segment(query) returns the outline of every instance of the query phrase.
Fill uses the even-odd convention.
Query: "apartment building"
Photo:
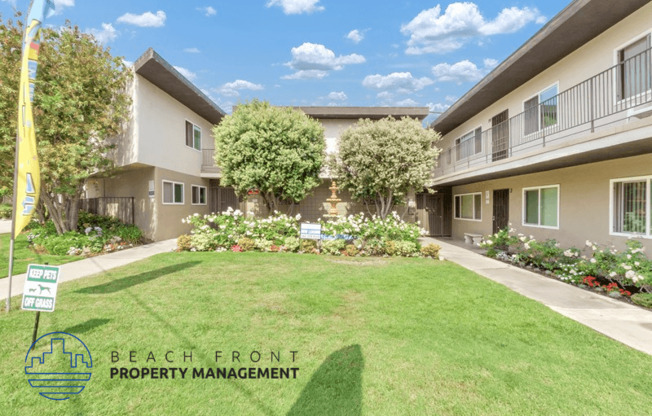
[[[420,216],[432,235],[463,238],[465,234],[489,234],[510,225],[518,231],[541,239],[553,238],[566,246],[583,246],[586,240],[623,247],[628,238],[641,239],[648,251],[652,251],[652,57],[650,50],[652,31],[652,2],[637,0],[575,0],[430,125],[442,134],[443,151],[434,175],[435,195],[420,194],[417,202]]]

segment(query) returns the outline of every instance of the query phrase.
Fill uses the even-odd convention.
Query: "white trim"
[[[540,95],[544,92],[553,87],[556,87],[557,91],[556,97],[560,94],[559,81],[557,81],[552,84],[546,87],[522,101],[522,110],[523,114],[522,129],[523,138],[529,137],[538,133],[554,127],[559,125],[560,121],[560,101],[561,100],[557,99],[557,119],[556,123],[549,126],[543,126],[541,118],[541,99]],[[538,128],[537,130],[527,134],[525,132],[526,125],[525,114],[525,103],[535,97],[537,97],[538,101],[537,106],[537,118]]]
[[[560,216],[561,195],[560,191],[560,187],[559,183],[554,185],[546,185],[542,186],[526,187],[522,188],[522,226],[527,227],[548,229],[559,230],[561,221]],[[551,188],[557,188],[557,225],[553,226],[541,225],[541,202],[540,197],[542,189],[548,189]],[[527,200],[525,195],[527,191],[531,191],[534,190],[539,190],[538,207],[538,223],[536,224],[526,223],[526,216]]]
[[[635,238],[652,239],[652,175],[646,175],[648,176],[627,177],[610,179],[609,184],[609,235],[630,238]],[[646,232],[642,234],[636,233],[614,232],[614,224],[613,219],[614,215],[614,196],[613,192],[615,183],[627,183],[640,182],[646,180]]]
[[[202,185],[199,185],[191,184],[191,205],[198,206],[204,206],[208,204],[208,196],[207,187]],[[193,198],[193,188],[203,188],[205,192],[205,202],[203,203],[194,203],[192,202]]]
[[[162,182],[161,200],[163,205],[185,205],[185,183],[181,182],[177,182],[163,179]],[[165,202],[165,190],[164,183],[168,183],[172,184],[172,192],[173,192],[172,196],[173,202]],[[182,201],[180,202],[174,202],[174,191],[175,185],[181,185],[182,187]]]
[[[483,195],[482,192],[470,192],[472,193],[454,194],[453,197],[453,219],[456,220],[467,221],[478,222],[482,222],[482,199]],[[456,197],[468,196],[469,195],[474,195],[473,202],[473,218],[456,217]],[[475,209],[475,195],[480,195],[480,212],[479,219],[475,219],[476,214]],[[461,213],[461,207],[460,205],[460,215]],[[461,197],[460,200],[461,202]]]
[[[202,148],[203,132],[201,126],[188,119],[183,119],[185,120],[184,125],[184,143],[185,147],[187,147],[199,152],[202,152]],[[185,136],[187,133],[185,127],[185,122],[186,122],[190,123],[193,127],[193,146],[188,146],[185,141]],[[195,128],[199,129],[200,133],[200,138],[199,149],[195,148],[194,145],[194,130]]]

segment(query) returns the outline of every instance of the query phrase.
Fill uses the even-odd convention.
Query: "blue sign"
[[[90,352],[84,343],[76,336],[63,332],[53,332],[42,336],[30,346],[25,359],[25,370],[30,386],[43,397],[52,400],[66,400],[81,393],[91,377],[92,359]]]

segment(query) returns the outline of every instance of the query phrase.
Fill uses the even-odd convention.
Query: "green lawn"
[[[97,276],[61,285],[55,313],[42,313],[40,335],[52,331],[72,332],[86,342],[94,358],[93,376],[83,393],[70,401],[52,402],[36,395],[23,374],[24,358],[30,343],[34,314],[17,310],[0,314],[0,413],[5,414],[274,415],[570,415],[650,415],[652,399],[652,357],[626,347],[509,290],[451,263],[420,259],[351,259],[306,255],[255,253],[168,253]],[[139,367],[299,367],[297,380],[110,380],[111,366]],[[217,349],[227,355],[239,350],[243,363],[214,362]],[[254,349],[268,358],[257,364],[247,358]],[[269,351],[281,351],[281,363],[269,364]],[[167,365],[162,357],[168,351],[175,351],[176,363]],[[118,351],[124,361],[111,365],[111,351]],[[182,363],[183,351],[193,353],[193,363]],[[136,351],[137,364],[127,362],[128,351]],[[154,352],[157,362],[144,362],[149,351]],[[290,351],[297,351],[296,362],[291,361]]]
[[[61,256],[46,254],[37,254],[28,248],[28,243],[26,234],[20,234],[16,240],[15,245],[14,275],[25,273],[29,264],[41,264],[48,263],[51,265],[59,265],[83,259],[81,256]],[[0,234],[0,278],[6,278],[8,275],[8,262],[10,242],[10,234]]]

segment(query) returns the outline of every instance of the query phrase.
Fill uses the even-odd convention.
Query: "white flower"
[[[590,263],[595,264],[597,262],[595,258],[591,258]]]
[[[593,251],[596,251],[597,250],[597,246],[593,245],[591,247]]]
[[[628,270],[625,275],[626,278],[633,280],[636,278],[636,273],[632,270]]]
[[[593,245],[588,239],[587,241],[586,239],[585,244],[587,247],[591,247]]]
[[[530,247],[529,243],[525,243],[524,246],[525,249],[528,250],[530,249]]]
[[[638,267],[639,265],[640,267],[640,262],[636,261],[635,263],[634,261],[634,265]]]
[[[630,260],[632,259],[632,256],[629,254],[627,254],[627,259]]]
[[[616,272],[612,272],[608,275],[612,278],[613,278],[617,276],[617,273]]]

